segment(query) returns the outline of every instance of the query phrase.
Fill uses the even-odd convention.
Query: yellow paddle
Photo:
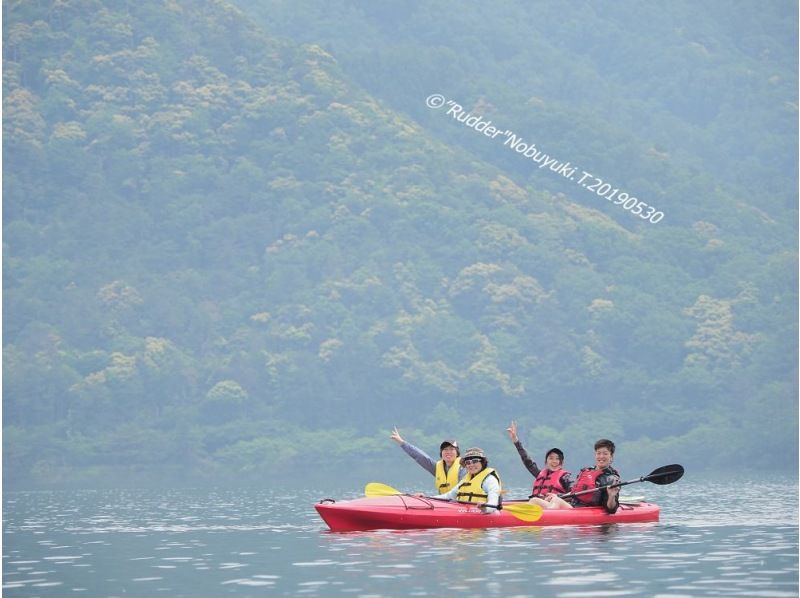
[[[382,483],[374,482],[366,484],[364,492],[366,497],[377,497],[397,495],[402,493],[394,488]]]
[[[540,505],[525,503],[509,503],[501,505],[500,509],[508,512],[518,519],[528,522],[534,522],[540,519],[543,513],[543,509]],[[365,496],[370,497],[377,497],[399,495],[403,494],[402,492],[385,484],[374,482],[370,482],[365,487]]]
[[[533,522],[537,521],[542,517],[544,509],[540,505],[527,503],[505,503],[500,506],[501,510],[509,512],[518,519],[528,522]]]

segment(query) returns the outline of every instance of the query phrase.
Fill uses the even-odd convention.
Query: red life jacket
[[[567,492],[566,488],[563,485],[562,480],[564,475],[569,475],[568,471],[561,469],[553,471],[548,468],[543,468],[539,473],[535,479],[533,484],[531,497],[543,497],[551,493],[561,494]]]
[[[604,469],[588,468],[584,468],[579,473],[572,487],[571,491],[576,493],[587,490],[592,489],[597,487],[597,481],[599,477],[606,473]],[[602,502],[601,493],[599,492],[588,493],[573,497],[573,500],[578,501],[584,505],[598,505]]]

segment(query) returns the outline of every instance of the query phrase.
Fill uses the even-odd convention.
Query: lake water
[[[71,596],[112,597],[153,596],[192,597],[289,595],[344,596],[427,596],[454,595],[591,597],[622,596],[798,596],[798,481],[777,479],[759,483],[693,482],[684,479],[668,487],[643,484],[628,487],[626,494],[642,494],[663,508],[658,524],[477,530],[380,531],[340,534],[329,532],[312,507],[322,497],[355,498],[360,492],[333,489],[278,492],[252,489],[105,491],[5,492],[3,514],[3,596]],[[516,488],[509,495],[523,496],[527,489]]]

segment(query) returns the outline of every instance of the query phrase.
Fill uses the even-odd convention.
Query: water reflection
[[[744,495],[726,485],[685,486],[648,499],[662,504],[662,522],[655,524],[465,530],[376,531],[330,534],[311,507],[322,492],[297,493],[282,497],[266,491],[240,490],[221,491],[13,493],[6,497],[4,513],[3,589],[11,596],[64,596],[78,591],[93,596],[149,596],[161,591],[173,596],[353,595],[360,596],[432,595],[451,590],[469,595],[518,596],[735,595],[797,596],[797,507],[768,499],[760,526],[752,516],[743,522],[741,506],[757,488],[746,485]],[[796,484],[757,485],[760,496],[797,494]],[[719,497],[737,496],[737,500],[721,501]],[[711,488],[714,498],[701,498]]]

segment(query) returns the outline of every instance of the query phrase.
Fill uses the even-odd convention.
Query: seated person
[[[390,438],[399,444],[403,450],[421,466],[435,476],[436,493],[445,493],[452,489],[467,472],[460,460],[460,454],[457,441],[451,439],[443,441],[440,445],[440,461],[435,461],[419,448],[403,440],[397,428],[395,426]]]
[[[529,503],[538,504],[547,509],[562,509],[591,506],[602,506],[610,514],[615,513],[619,506],[619,487],[611,488],[604,487],[620,481],[619,473],[611,466],[615,449],[614,443],[607,439],[600,439],[595,444],[595,466],[581,469],[572,487],[572,492],[563,498],[554,493],[548,494],[544,499],[536,497],[529,499]],[[596,492],[588,492],[584,494],[573,495],[593,488],[597,488]]]
[[[530,498],[536,497],[543,498],[549,494],[562,494],[570,491],[572,484],[570,473],[562,468],[564,457],[563,452],[557,448],[552,448],[546,453],[544,469],[540,470],[537,465],[528,455],[517,434],[517,427],[516,422],[512,421],[510,426],[507,430],[526,468],[535,478]]]
[[[497,508],[500,504],[502,489],[502,483],[495,469],[488,467],[488,460],[483,450],[479,448],[470,448],[465,453],[462,460],[468,472],[461,481],[449,492],[433,497],[443,499],[473,503],[479,506],[487,514],[496,514],[500,512]]]

